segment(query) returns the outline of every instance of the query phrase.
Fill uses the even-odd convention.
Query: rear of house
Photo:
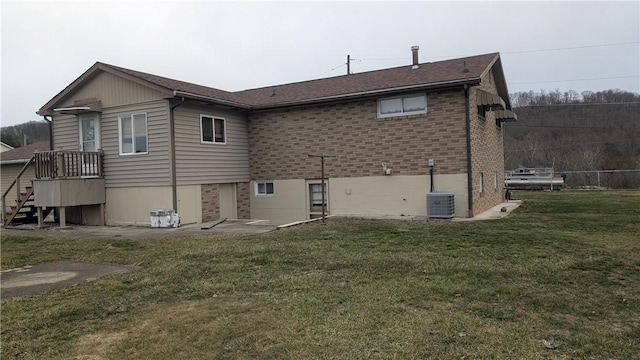
[[[177,209],[183,224],[206,222],[220,218],[263,219],[280,224],[321,216],[323,192],[328,213],[334,215],[398,215],[427,216],[426,195],[433,189],[453,192],[455,200],[455,216],[469,217],[502,202],[503,182],[497,176],[503,173],[502,122],[514,120],[498,53],[432,63],[417,63],[417,49],[413,49],[415,62],[409,66],[243,91],[233,93],[101,63],[97,63],[41,108],[39,114],[52,121],[54,151],[94,152],[99,156],[105,201],[69,207],[68,219],[85,224],[124,224],[149,225],[149,211],[160,209]],[[326,187],[322,189],[320,163],[317,154],[325,154]],[[435,161],[432,178],[428,159]]]

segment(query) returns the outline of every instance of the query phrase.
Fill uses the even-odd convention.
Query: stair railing
[[[13,181],[9,186],[2,196],[1,202],[2,207],[1,211],[2,217],[2,221],[3,225],[6,214],[6,198],[9,193],[12,189],[15,184],[16,188],[16,198],[19,202],[21,195],[20,179],[23,174],[31,163],[35,160],[35,153],[25,164],[21,170]]]

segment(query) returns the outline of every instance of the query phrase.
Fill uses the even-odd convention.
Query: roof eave
[[[275,104],[257,105],[251,107],[252,110],[268,110],[283,107],[306,105],[343,100],[348,100],[352,99],[378,95],[382,95],[415,90],[430,90],[454,87],[466,85],[475,85],[480,83],[481,77],[456,80],[424,84],[380,89],[364,91],[352,93],[320,97],[296,101],[276,103]]]
[[[166,88],[149,82],[118,70],[107,64],[96,62],[96,63],[65,88],[39,109],[36,113],[41,116],[50,116],[55,115],[54,107],[62,100],[77,88],[83,85],[97,74],[98,71],[102,71],[110,73],[154,89],[159,91],[167,96],[171,95],[171,89]]]
[[[13,160],[0,160],[0,165],[19,164],[23,164],[29,161],[31,159],[15,159]]]
[[[249,105],[231,101],[191,93],[179,90],[173,90],[173,97],[181,97],[190,99],[194,100],[203,101],[207,102],[231,107],[245,110],[249,110],[251,108]]]

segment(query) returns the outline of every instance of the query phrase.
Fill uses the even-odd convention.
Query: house
[[[7,151],[12,150],[15,148],[10,145],[3,143],[5,142],[0,142],[0,153],[3,152]]]
[[[46,173],[34,181],[36,203],[43,207],[58,207],[71,211],[66,218],[88,224],[149,224],[149,212],[158,209],[177,209],[183,224],[204,222],[220,218],[267,219],[276,225],[321,215],[322,199],[330,215],[427,215],[425,195],[433,188],[454,193],[456,217],[469,217],[500,203],[503,198],[503,170],[502,122],[516,120],[511,108],[499,54],[495,53],[429,63],[418,63],[418,49],[414,46],[412,65],[382,70],[234,92],[188,83],[98,62],[44,105],[37,113],[52,121],[54,152],[44,160]],[[84,200],[61,203],[61,198],[38,202],[41,193],[62,192],[68,181],[74,181],[74,194]],[[325,154],[326,186],[322,189],[320,162],[313,154]],[[65,168],[64,178],[57,175]]]
[[[0,153],[0,189],[3,195],[3,205],[6,212],[7,206],[16,204],[16,200],[20,198],[22,193],[29,201],[32,194],[32,181],[35,180],[35,165],[32,159],[35,153],[49,150],[49,141],[42,141],[27,145],[6,151]],[[34,215],[33,209],[29,208],[22,211],[20,215],[25,215],[30,217]],[[14,180],[19,180],[19,183],[14,183]]]

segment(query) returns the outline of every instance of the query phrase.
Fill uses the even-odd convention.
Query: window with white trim
[[[226,122],[224,118],[204,115],[200,115],[201,143],[213,143],[226,144]]]
[[[272,195],[274,194],[274,185],[273,181],[256,181],[255,184],[255,193],[257,196]]]
[[[140,113],[119,117],[119,133],[120,153],[121,155],[142,154],[148,154],[147,113]]]
[[[378,116],[379,118],[417,114],[423,114],[427,112],[427,102],[425,94],[413,94],[400,97],[381,99],[378,102]]]

